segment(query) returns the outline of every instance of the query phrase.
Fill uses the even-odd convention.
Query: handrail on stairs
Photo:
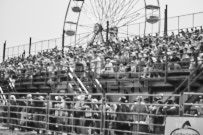
[[[78,82],[78,83],[87,95],[89,92],[88,91],[82,82],[77,76],[74,72],[72,68],[70,66],[69,68],[70,73],[69,71],[70,74],[68,75],[73,76],[71,77],[76,79],[74,80]]]
[[[1,100],[3,100],[6,104],[7,102],[7,101],[6,97],[3,92],[2,88],[0,86],[0,96]]]
[[[202,69],[202,73],[201,71],[195,78],[194,77],[192,81],[191,78],[202,66],[203,65],[203,61],[202,63],[198,65],[196,69],[192,71],[188,77],[173,91],[172,95],[177,93],[182,86],[187,82],[188,82],[189,78],[191,82],[187,85],[190,85],[196,81],[201,75],[203,72],[203,71]],[[173,96],[169,96],[164,102],[165,103]],[[183,91],[187,90],[188,87],[187,87],[181,92],[185,92]]]

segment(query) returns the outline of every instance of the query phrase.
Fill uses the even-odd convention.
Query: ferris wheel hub
[[[103,28],[101,24],[97,23],[94,25],[94,34],[98,34],[98,33],[102,32]]]

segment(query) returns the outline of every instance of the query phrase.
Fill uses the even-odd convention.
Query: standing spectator
[[[169,99],[167,103],[163,108],[163,112],[167,115],[178,115],[179,113],[179,109],[178,105],[173,101],[175,100]]]
[[[130,112],[134,112],[137,114],[133,114],[131,120],[132,121],[134,121],[132,122],[136,124],[132,124],[131,129],[134,132],[148,132],[148,127],[146,128],[142,128],[142,125],[139,123],[145,123],[147,117],[147,113],[149,112],[147,107],[144,101],[142,96],[138,96],[136,99],[136,102],[131,106],[130,111]],[[133,135],[136,135],[136,133],[133,133]],[[138,124],[140,124],[139,127],[138,129]]]
[[[44,97],[42,96],[36,95],[36,97],[34,99],[33,103],[33,107],[35,107],[33,110],[33,116],[34,124],[36,128],[43,128],[44,126],[45,125],[41,122],[43,122],[45,117],[41,115],[45,114],[45,109],[43,109],[44,105],[44,101],[43,103]],[[41,131],[38,129],[37,132],[38,133]]]
[[[9,128],[12,130],[14,130],[14,127],[17,126],[17,119],[16,121],[17,115],[17,106],[16,97],[13,95],[11,95],[10,98],[10,122],[9,123],[11,124]]]
[[[95,66],[94,65],[95,69],[94,68],[95,77],[98,78],[100,76],[102,67],[102,60],[97,52],[96,54],[95,52],[95,59],[91,62],[93,62]]]
[[[124,103],[127,103],[128,102],[126,98],[127,97],[121,97],[119,100],[120,104],[118,105],[116,110],[117,114],[116,119],[117,123],[116,121],[116,127],[115,125],[116,130],[123,130],[121,131],[115,131],[116,135],[126,135],[128,134],[124,132],[126,131],[129,131],[130,129],[130,127],[128,123],[126,122],[128,122],[130,117],[129,114],[121,114],[124,113],[130,112],[130,108]],[[121,122],[122,121],[124,122]]]

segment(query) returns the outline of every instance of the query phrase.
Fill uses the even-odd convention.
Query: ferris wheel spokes
[[[140,24],[141,22],[146,24],[143,29],[145,35],[145,30],[147,25],[146,23],[154,24],[160,20],[155,13],[158,11],[160,12],[159,0],[155,0],[159,3],[157,4],[153,3],[149,4],[147,0],[141,1],[143,0],[70,0],[71,3],[66,20],[66,25],[65,29],[68,36],[75,36],[75,45],[77,40],[81,39],[76,36],[80,33],[88,32],[92,32],[92,37],[89,41],[89,44],[94,44],[92,43],[98,39],[102,43],[106,42],[108,38],[103,38],[104,32],[112,38],[118,38],[120,35],[118,31],[122,30],[127,28],[127,35],[133,32],[135,28],[133,24]],[[109,32],[105,29],[106,27],[106,22],[109,22]],[[142,31],[140,25],[137,31]],[[114,27],[117,29],[115,33]]]

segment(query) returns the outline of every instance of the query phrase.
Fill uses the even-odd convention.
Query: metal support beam
[[[165,13],[165,17],[164,30],[164,34],[165,36],[168,35],[168,5],[166,5]]]
[[[108,38],[109,32],[109,21],[107,21],[107,25],[106,36],[106,44],[108,47],[109,43],[109,36]]]
[[[31,50],[32,38],[30,36],[29,48],[29,56],[31,54]]]
[[[6,45],[6,41],[5,41],[3,49],[3,63],[5,61],[5,57]]]

